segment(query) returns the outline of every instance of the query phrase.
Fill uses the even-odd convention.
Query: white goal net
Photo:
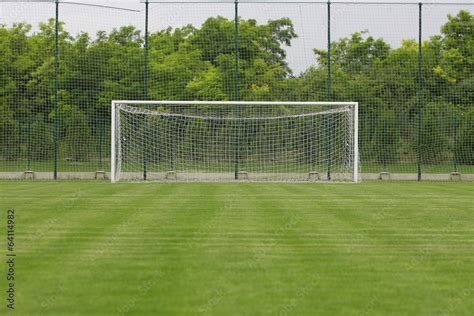
[[[111,182],[122,181],[288,181],[297,182],[320,181],[358,181],[358,104],[351,102],[242,102],[219,101],[114,101],[112,105],[111,158]]]

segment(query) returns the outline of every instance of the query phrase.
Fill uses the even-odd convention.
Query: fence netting
[[[110,171],[110,105],[112,100],[119,100],[336,101],[359,102],[359,132],[361,177],[373,178],[382,173],[416,175],[421,171],[421,178],[439,174],[441,180],[454,171],[474,178],[474,4],[363,3],[281,2],[155,2],[126,5],[119,2],[71,3],[70,2],[0,2],[0,178],[25,178],[25,171],[33,171],[36,178],[92,178],[98,171]],[[331,143],[331,131],[338,128],[329,120],[324,127],[328,145],[320,155],[329,162],[337,153]]]

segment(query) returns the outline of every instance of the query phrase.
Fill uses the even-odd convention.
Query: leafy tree
[[[19,138],[20,134],[20,130],[17,121],[13,117],[13,112],[4,104],[0,103],[0,159],[5,160],[14,160],[18,158],[20,154],[20,140]]]
[[[416,132],[418,109],[418,43],[413,40],[403,40],[400,47],[392,48],[381,38],[375,39],[366,30],[332,42],[332,100],[360,102],[360,134],[363,159],[369,158],[378,163],[412,160],[417,149]],[[107,146],[110,120],[110,99],[144,99],[144,67],[143,34],[131,25],[95,34],[81,33],[72,37],[60,22],[59,29],[60,62],[59,73],[60,143],[62,152],[78,160],[94,159],[98,146]],[[34,160],[51,159],[54,115],[53,99],[55,20],[50,20],[40,24],[36,33],[29,24],[0,25],[0,146],[0,159],[19,159],[29,152]],[[425,104],[423,115],[422,153],[425,163],[446,162],[473,163],[469,155],[474,101],[474,64],[473,15],[461,10],[457,15],[449,16],[440,33],[423,43],[423,86],[422,97]],[[235,100],[235,62],[234,21],[219,17],[211,17],[200,26],[186,25],[176,29],[169,28],[149,34],[148,95],[149,99],[212,100]],[[238,87],[240,100],[328,100],[327,50],[314,50],[317,63],[296,76],[288,66],[286,49],[297,36],[291,20],[283,18],[260,24],[254,19],[239,19]],[[197,146],[184,127],[178,141],[187,146]]]
[[[33,119],[31,126],[31,138],[30,142],[31,152],[31,157],[33,160],[42,161],[50,160],[53,157],[54,147],[53,128],[52,121],[42,113],[37,113]]]
[[[455,16],[448,15],[448,22],[442,26],[441,30],[442,36],[441,40],[443,53],[441,63],[434,69],[436,74],[445,80],[451,83],[455,83],[462,79],[472,76],[474,71],[474,15],[467,11],[462,10]]]
[[[201,73],[196,76],[188,83],[186,88],[190,93],[194,99],[207,100],[226,100],[227,96],[223,90],[223,81],[220,72],[214,66],[210,66],[206,71]]]
[[[341,67],[343,71],[350,73],[369,71],[374,63],[386,59],[390,51],[390,47],[382,38],[376,39],[368,35],[368,31],[359,32],[353,33],[350,38],[343,38],[336,42],[331,43],[331,62],[339,67]],[[327,65],[328,61],[328,52],[324,50],[314,49],[318,62],[323,65]]]
[[[462,115],[461,125],[460,125],[458,134],[455,140],[454,151],[455,162],[458,164],[474,165],[474,107],[471,107],[467,112]]]
[[[454,105],[441,101],[436,101],[425,104],[423,111],[423,123],[420,143],[421,147],[421,154],[423,162],[427,164],[448,164],[452,163],[452,156],[450,152],[451,147],[451,141],[453,137],[455,117],[459,117],[460,114]]]

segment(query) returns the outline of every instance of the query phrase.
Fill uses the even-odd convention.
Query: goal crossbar
[[[115,100],[111,102],[113,106],[117,104],[140,105],[268,105],[272,106],[279,105],[315,105],[343,105],[356,106],[359,104],[356,102],[337,102],[295,101],[232,101],[152,101],[130,100]]]
[[[225,117],[205,116],[182,114],[170,113],[154,111],[154,110],[136,108],[128,105],[122,105],[122,109],[123,109],[131,113],[149,115],[155,116],[172,117],[179,117],[195,119],[200,119],[204,120],[208,119],[217,120],[241,120],[245,121],[250,120],[271,120],[289,118],[298,118],[330,114],[339,113],[347,111],[345,108],[341,108],[328,110],[319,112],[301,114],[289,115],[285,115],[264,117]]]

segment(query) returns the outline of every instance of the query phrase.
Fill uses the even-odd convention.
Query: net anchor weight
[[[177,173],[174,171],[167,171],[165,174],[165,179],[168,180],[177,180]]]
[[[104,180],[106,179],[106,175],[105,171],[96,171],[95,174],[95,179],[98,180]]]
[[[453,181],[461,181],[462,179],[461,173],[457,172],[451,172],[450,175],[450,180]]]
[[[309,172],[308,176],[308,180],[311,181],[317,181],[321,180],[320,177],[320,176],[319,172],[314,171],[310,171],[312,172]]]
[[[237,180],[247,180],[249,179],[248,174],[248,172],[246,171],[239,171],[238,174]]]
[[[35,172],[30,170],[26,170],[28,171],[24,171],[24,175],[23,175],[25,180],[34,180],[35,178]]]

